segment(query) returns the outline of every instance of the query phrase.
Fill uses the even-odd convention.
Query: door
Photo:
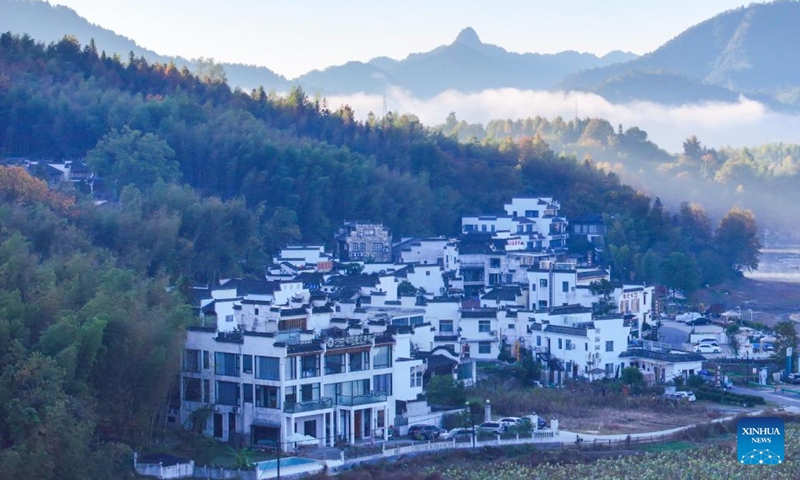
[[[363,429],[363,437],[371,437],[372,415],[372,410],[370,409],[363,410],[364,414]]]
[[[228,422],[229,438],[231,438],[233,434],[237,431],[236,426],[236,414],[232,412],[228,414]]]
[[[215,413],[213,421],[214,425],[213,424],[214,430],[213,435],[217,438],[222,438],[223,434],[223,416],[219,413]]]
[[[309,420],[304,422],[304,434],[310,436],[317,438],[317,424],[316,420]]]
[[[354,413],[354,429],[355,439],[358,440],[362,438],[362,411],[357,409]]]

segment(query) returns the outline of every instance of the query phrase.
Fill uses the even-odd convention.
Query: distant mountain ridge
[[[783,0],[767,4],[755,4],[724,12],[690,28],[652,52],[631,61],[578,72],[565,78],[560,86],[565,89],[596,91],[609,82],[635,74],[648,74],[655,84],[658,74],[682,76],[698,85],[698,92],[687,92],[679,101],[684,102],[707,99],[708,87],[715,87],[721,96],[724,90],[734,93],[743,93],[755,98],[766,96],[796,104],[800,83],[800,54],[796,48],[800,43],[800,2],[793,0]]]
[[[262,85],[268,91],[286,92],[294,85],[301,85],[307,92],[328,95],[345,95],[359,93],[384,94],[389,87],[398,87],[418,98],[428,98],[449,90],[471,93],[488,89],[515,88],[522,90],[575,90],[595,93],[614,103],[641,101],[675,105],[708,102],[736,102],[743,94],[775,109],[796,112],[800,106],[800,54],[794,47],[800,44],[800,6],[797,0],[781,0],[768,4],[755,4],[724,12],[690,28],[652,52],[641,57],[617,50],[601,57],[572,51],[548,54],[510,52],[499,46],[483,43],[475,30],[469,27],[462,30],[452,43],[399,59],[376,57],[367,62],[354,61],[320,70],[315,70],[289,80],[262,66],[222,63],[230,85],[248,90]],[[30,34],[34,39],[48,43],[58,40],[66,34],[75,35],[83,45],[94,39],[99,49],[125,57],[130,51],[151,61],[171,62],[194,69],[196,62],[178,57],[167,57],[141,47],[132,40],[88,22],[71,9],[37,0],[0,0],[0,31]]]
[[[109,56],[116,54],[125,59],[131,51],[138,57],[143,57],[151,62],[174,63],[180,67],[186,66],[194,71],[195,62],[181,57],[169,57],[141,47],[133,40],[97,25],[91,23],[68,7],[52,5],[40,0],[0,0],[0,32],[8,32],[30,35],[33,39],[47,43],[58,41],[66,35],[74,35],[84,46],[94,39],[98,49],[106,52]],[[266,90],[287,91],[290,87],[289,81],[265,67],[239,64],[221,63],[226,72],[229,83],[249,90],[262,84]]]
[[[321,70],[311,71],[291,81],[262,66],[223,63],[230,84],[248,90],[260,85],[267,90],[286,91],[294,84],[299,84],[307,90],[324,94],[381,93],[390,85],[405,89],[418,96],[427,97],[451,89],[469,92],[493,88],[514,87],[522,89],[539,89],[552,87],[565,76],[587,68],[601,67],[635,58],[634,54],[616,51],[602,57],[569,51],[556,54],[512,53],[500,47],[483,43],[473,29],[468,27],[461,32],[452,44],[438,47],[428,52],[412,54],[400,61],[380,56],[365,63],[355,61]],[[193,61],[178,57],[168,57],[139,46],[135,41],[89,22],[68,7],[51,5],[41,0],[0,0],[0,30],[15,33],[26,33],[36,40],[47,43],[59,40],[65,35],[73,35],[83,44],[87,44],[93,37],[98,48],[110,55],[116,53],[124,58],[131,52],[148,60],[192,67]]]
[[[600,67],[637,58],[634,54],[616,51],[600,57],[591,54],[568,51],[555,54],[519,53],[509,52],[501,47],[482,42],[473,28],[464,28],[451,44],[440,46],[428,52],[414,53],[402,60],[379,57],[367,62],[350,62],[344,65],[310,72],[297,78],[297,82],[317,89],[324,93],[337,93],[344,94],[360,92],[380,93],[389,85],[403,88],[418,97],[429,97],[451,89],[468,93],[494,88],[547,89],[554,87],[567,75],[589,68]]]

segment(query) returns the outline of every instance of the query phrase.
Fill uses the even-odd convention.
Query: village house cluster
[[[558,385],[568,378],[596,379],[617,376],[627,366],[639,367],[649,381],[666,381],[701,370],[701,354],[676,351],[642,339],[643,333],[651,328],[655,314],[654,286],[616,283],[606,299],[612,306],[610,313],[595,315],[592,308],[600,299],[589,289],[593,282],[610,281],[609,271],[596,265],[602,253],[602,216],[585,216],[571,224],[559,214],[560,204],[551,197],[513,198],[503,214],[462,217],[462,234],[457,238],[406,238],[393,243],[385,226],[369,222],[347,222],[335,235],[337,250],[330,254],[321,246],[288,246],[278,253],[262,280],[229,279],[211,287],[195,288],[195,306],[202,326],[191,327],[186,338],[181,379],[180,405],[172,410],[173,420],[221,440],[243,444],[272,445],[298,434],[320,440],[318,444],[331,446],[368,439],[388,439],[392,427],[403,433],[409,424],[438,422],[442,414],[423,397],[432,376],[449,375],[468,386],[477,381],[476,362],[497,362],[501,352],[518,360],[529,354],[542,365],[542,382]],[[596,247],[580,258],[567,255],[568,235],[582,235]]]

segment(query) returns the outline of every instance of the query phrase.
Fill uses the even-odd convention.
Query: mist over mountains
[[[666,148],[676,152],[685,138],[695,133],[708,144],[741,146],[778,141],[800,142],[800,55],[792,46],[800,44],[800,2],[786,0],[727,11],[690,28],[651,53],[642,56],[616,51],[600,57],[571,51],[554,54],[516,53],[482,42],[476,30],[466,26],[452,43],[399,59],[378,57],[366,62],[353,61],[287,79],[263,66],[221,63],[230,84],[248,91],[262,85],[266,91],[287,92],[294,85],[301,85],[309,94],[322,93],[333,107],[345,103],[355,107],[357,118],[366,118],[369,112],[382,113],[385,104],[390,111],[410,112],[429,124],[441,123],[451,110],[469,122],[485,122],[499,118],[600,116],[616,124],[636,124],[648,131],[653,139]],[[197,61],[164,56],[136,45],[135,41],[88,22],[70,9],[35,0],[0,0],[0,31],[29,34],[36,40],[52,42],[69,33],[85,44],[94,39],[98,49],[127,58],[129,51],[150,61],[173,62],[196,71]]]

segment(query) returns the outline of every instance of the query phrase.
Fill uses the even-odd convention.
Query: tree
[[[592,303],[592,307],[594,315],[606,315],[614,311],[616,307],[612,297],[614,291],[614,287],[612,283],[605,279],[593,282],[589,286],[589,291],[596,299],[596,301]]]
[[[738,357],[739,344],[738,342],[737,335],[740,331],[740,328],[738,324],[732,324],[726,327],[725,332],[728,339],[728,343],[734,356]]]
[[[758,230],[753,213],[748,210],[744,210],[734,207],[725,216],[720,222],[715,233],[715,244],[719,253],[732,271],[739,272],[757,270],[762,245],[758,237]]]
[[[141,190],[148,190],[160,180],[167,182],[176,181],[179,177],[178,163],[174,159],[175,153],[166,142],[153,134],[130,129],[127,125],[121,130],[114,129],[103,137],[91,151],[87,152],[86,161],[98,174],[109,179],[116,181],[119,189],[131,183]]]
[[[787,348],[792,348],[795,356],[797,347],[798,337],[794,322],[789,320],[784,320],[775,325],[774,330],[777,336],[777,347],[775,355],[779,358],[786,358]]]
[[[450,406],[458,406],[463,405],[466,399],[463,383],[456,381],[452,375],[435,375],[430,380],[427,387],[426,394],[427,400],[432,404]]]
[[[681,291],[687,296],[692,294],[699,287],[700,275],[696,262],[689,256],[681,252],[673,252],[663,263],[661,267],[661,280],[663,284],[671,289]]]

